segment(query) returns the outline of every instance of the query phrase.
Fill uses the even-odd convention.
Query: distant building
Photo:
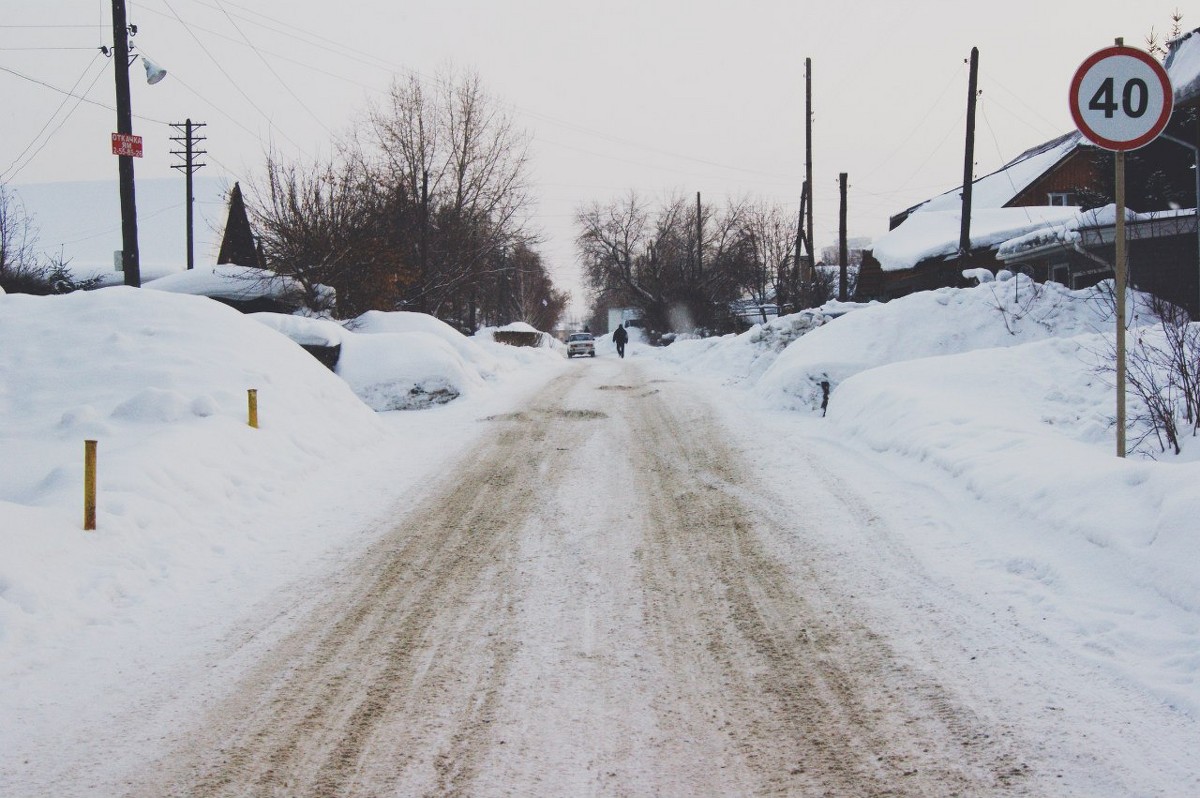
[[[623,324],[627,327],[631,326],[638,327],[642,326],[642,311],[638,308],[624,307],[626,308],[608,308],[608,324],[606,332],[610,333],[616,329],[619,325]]]

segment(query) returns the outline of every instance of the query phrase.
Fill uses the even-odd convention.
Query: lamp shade
[[[143,56],[142,60],[146,71],[146,79],[148,84],[153,85],[161,81],[167,74],[166,70],[156,64],[149,59]]]

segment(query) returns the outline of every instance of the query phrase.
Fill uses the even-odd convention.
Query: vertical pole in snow
[[[839,223],[839,301],[848,301],[848,284],[847,217],[847,173],[839,173],[840,200]]]
[[[960,242],[959,249],[960,255],[970,254],[970,231],[972,208],[973,174],[973,161],[978,74],[978,48],[972,48],[970,59],[969,84],[967,112],[963,186],[962,193],[962,211],[960,229]]]
[[[702,227],[701,204],[701,193],[697,191],[696,198],[696,222],[697,250],[696,271],[698,279],[702,274]]]
[[[84,486],[84,530],[91,531],[96,530],[96,495],[97,440],[85,440]]]
[[[258,428],[258,412],[257,389],[248,389],[247,393],[248,397],[248,426],[254,428]]]
[[[1126,336],[1125,331],[1127,266],[1126,257],[1125,204],[1125,151],[1116,151],[1115,156],[1115,202],[1116,208],[1115,231],[1115,271],[1116,329],[1116,452],[1119,459],[1126,456]]]
[[[141,285],[135,190],[134,163],[132,155],[118,155],[119,186],[122,227],[122,264],[125,285],[136,287]],[[112,0],[112,13],[114,42],[113,53],[117,116],[117,133],[132,135],[132,117],[129,78],[129,32],[126,15],[125,0]]]
[[[813,194],[812,119],[812,99],[811,58],[805,58],[806,109],[805,120],[806,142],[806,156],[805,179],[808,190],[808,202],[806,212],[807,253],[809,257],[808,265],[809,277],[815,264],[814,245]]]

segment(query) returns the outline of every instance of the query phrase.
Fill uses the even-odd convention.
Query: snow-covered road
[[[305,599],[246,631],[181,703],[203,709],[173,721],[173,734],[126,782],[133,796],[316,795],[1169,795],[1193,778],[1186,749],[1191,725],[931,572],[905,546],[901,526],[973,523],[959,501],[825,443],[793,423],[772,429],[770,415],[746,414],[657,363],[602,358],[575,364],[520,410],[489,418],[479,443],[359,559],[312,588]]]

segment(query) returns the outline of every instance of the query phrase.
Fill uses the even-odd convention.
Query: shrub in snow
[[[1128,389],[1136,402],[1131,402],[1127,420],[1133,431],[1130,441],[1130,450],[1135,450],[1154,440],[1160,452],[1182,453],[1182,439],[1189,434],[1194,437],[1200,428],[1200,323],[1191,323],[1186,311],[1155,298],[1152,303],[1158,323],[1130,331],[1127,342],[1126,376]],[[1115,346],[1105,353],[1103,371],[1112,372],[1116,361]]]

